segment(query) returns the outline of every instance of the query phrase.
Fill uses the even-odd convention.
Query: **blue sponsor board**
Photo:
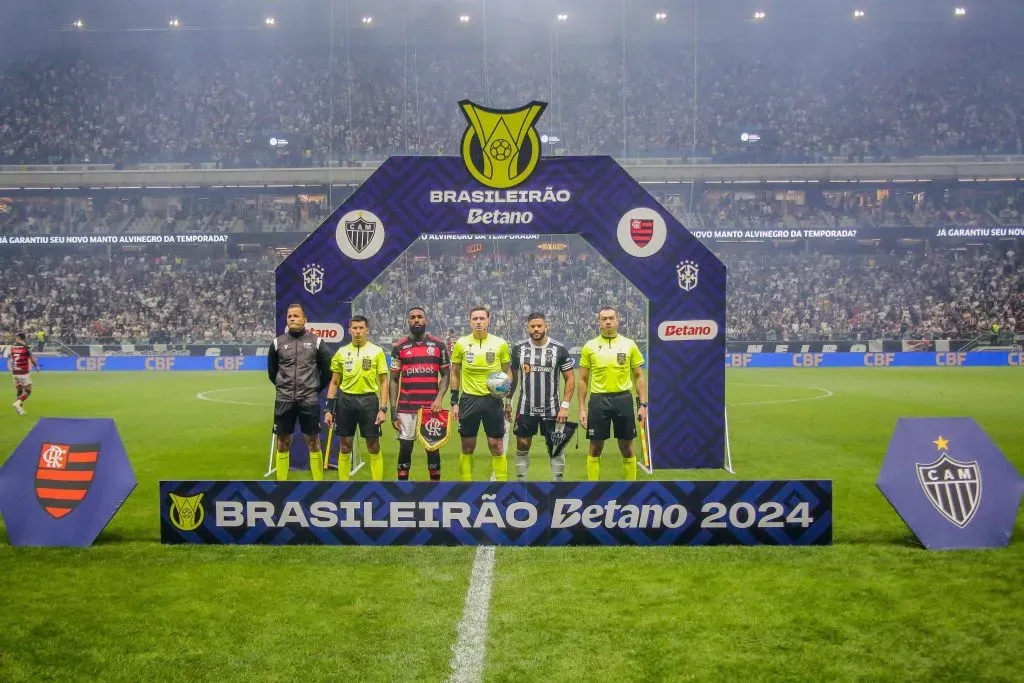
[[[695,481],[515,483],[337,482],[162,481],[160,487],[161,542],[170,544],[477,545],[539,546],[602,545],[829,545],[832,541],[832,482],[816,480],[779,481]]]
[[[882,368],[887,367],[1024,367],[1024,351],[986,351],[982,352],[908,352],[866,353],[833,352],[825,353],[731,353],[725,355],[725,366],[730,368],[759,367],[815,368],[856,367]],[[44,369],[50,371],[151,371],[155,372],[178,371],[255,371],[266,372],[266,356],[229,356],[207,357],[172,356],[110,356],[106,357],[41,357]]]
[[[44,418],[39,420],[0,469],[0,509],[11,544],[22,546],[89,546],[106,526],[136,486],[136,479],[115,425],[112,419],[66,419]]]
[[[929,549],[981,548],[1006,546],[1010,540],[1024,488],[1024,480],[973,418],[901,418],[897,424],[877,480],[879,489],[923,545]]]

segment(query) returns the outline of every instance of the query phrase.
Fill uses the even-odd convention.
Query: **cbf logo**
[[[303,283],[304,289],[311,294],[316,295],[322,290],[323,286],[325,271],[319,264],[314,263],[306,266],[302,271]]]
[[[467,170],[480,183],[493,189],[505,189],[514,187],[522,183],[533,173],[540,158],[541,146],[534,125],[547,106],[545,102],[533,101],[521,109],[500,110],[481,107],[466,99],[458,103],[469,124],[462,138],[461,155]]]
[[[946,519],[960,528],[967,527],[979,507],[982,491],[981,473],[977,462],[960,462],[950,457],[947,451],[949,441],[940,435],[934,442],[942,453],[937,460],[927,465],[916,464],[918,479],[927,497],[935,509]]]
[[[201,503],[204,494],[200,493],[193,496],[181,496],[170,492],[169,497],[170,503],[169,516],[171,524],[176,528],[182,531],[193,531],[201,525],[205,516],[204,508]]]
[[[690,260],[684,260],[678,264],[676,269],[678,284],[683,291],[690,292],[697,288],[699,281],[699,265]]]

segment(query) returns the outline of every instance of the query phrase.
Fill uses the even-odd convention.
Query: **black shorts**
[[[485,433],[490,438],[502,438],[505,433],[505,421],[503,404],[500,399],[490,396],[478,396],[462,394],[459,403],[459,435],[465,437],[476,437],[482,421]]]
[[[515,419],[513,434],[518,437],[531,437],[537,435],[539,431],[541,436],[546,436],[548,421],[554,419],[554,416],[547,417],[543,416],[523,414],[518,414]]]
[[[614,434],[616,439],[633,440],[637,434],[633,404],[633,398],[631,392],[619,392],[610,394],[592,394],[588,402],[587,415],[588,421],[587,438],[591,440],[607,440],[611,437],[610,426],[614,424]]]
[[[273,430],[276,435],[289,435],[293,433],[296,421],[300,424],[301,432],[308,436],[320,434],[320,407],[317,401],[299,403],[275,400],[274,425]]]
[[[375,423],[377,414],[379,410],[379,397],[375,394],[364,394],[356,395],[343,393],[338,395],[337,410],[335,417],[337,434],[342,437],[354,437],[358,426],[360,435],[364,438],[373,438],[381,436],[381,426]]]

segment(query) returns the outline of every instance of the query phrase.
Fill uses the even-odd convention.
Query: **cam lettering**
[[[106,358],[102,357],[81,357],[76,359],[76,370],[81,371],[102,371],[105,364]]]

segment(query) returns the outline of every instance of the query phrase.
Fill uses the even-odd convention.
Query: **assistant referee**
[[[633,451],[633,440],[637,435],[631,390],[635,385],[637,410],[636,420],[646,422],[647,406],[647,386],[642,367],[644,363],[642,355],[633,340],[618,334],[619,319],[615,308],[605,307],[599,311],[598,320],[600,335],[589,341],[583,347],[580,361],[579,420],[581,426],[586,429],[590,444],[587,465],[588,480],[594,481],[600,479],[600,458],[605,442],[611,435],[612,425],[622,456],[622,472],[624,480],[637,480],[636,460]],[[588,403],[588,390],[591,395]]]

